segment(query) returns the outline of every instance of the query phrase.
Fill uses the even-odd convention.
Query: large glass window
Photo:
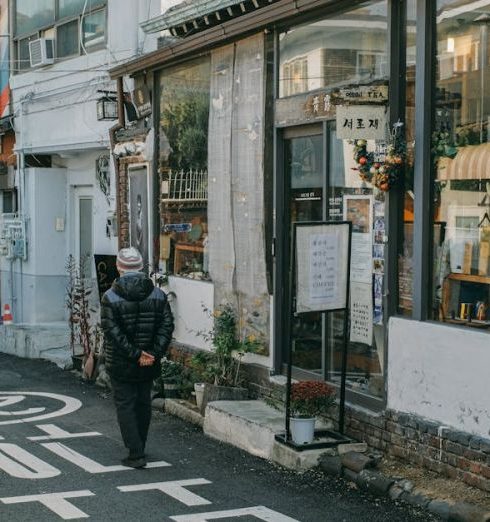
[[[384,2],[370,2],[368,5],[328,19],[293,28],[287,32],[280,35],[280,52],[279,97],[294,95],[322,88],[362,82],[370,82],[377,79],[388,79],[388,66],[386,48],[386,14]]]
[[[90,0],[87,3],[86,0],[58,0],[58,14],[59,18],[62,18],[77,15],[83,12],[84,6],[86,12],[92,11],[95,7],[106,4],[105,0]]]
[[[490,2],[468,2],[439,0],[437,14],[436,107],[433,135],[434,167],[434,238],[437,248],[434,261],[432,307],[433,317],[442,321],[484,328],[489,326],[487,308],[490,297],[490,147],[488,130],[490,114],[490,73],[489,56]]]
[[[65,24],[58,26],[57,31],[57,57],[65,57],[75,55],[79,53],[79,37],[78,20],[74,20]]]
[[[83,17],[83,44],[85,49],[88,50],[104,45],[106,33],[106,10],[101,10],[91,14],[87,15]]]
[[[161,221],[164,233],[160,237],[160,247],[161,258],[165,263],[167,272],[194,279],[208,279],[207,252],[207,177],[208,126],[210,95],[210,61],[207,57],[198,61],[162,71],[160,78],[160,137],[159,164],[161,195]]]
[[[17,35],[28,33],[54,22],[55,18],[55,0],[16,0],[15,26]]]
[[[405,135],[407,147],[407,160],[404,179],[403,202],[402,201],[403,224],[400,235],[400,249],[398,259],[398,273],[399,295],[398,310],[401,315],[411,316],[413,307],[413,248],[414,214],[414,200],[415,196],[413,183],[414,177],[415,131],[415,71],[416,49],[416,0],[407,0],[407,14],[406,37],[407,41],[406,52],[406,98],[405,121]]]
[[[108,10],[102,8],[108,0],[91,0],[87,2],[83,0],[17,0],[15,14],[15,31],[16,37],[14,41],[17,63],[17,70],[24,70],[30,68],[28,41],[42,37],[55,40],[56,58],[64,58],[77,55],[82,51],[87,52],[96,50],[104,46],[106,42],[107,25],[106,20]],[[82,40],[80,41],[80,26]]]

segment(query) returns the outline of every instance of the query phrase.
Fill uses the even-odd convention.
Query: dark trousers
[[[131,456],[137,457],[143,456],[147,438],[151,417],[151,399],[152,381],[134,382],[121,381],[111,378],[111,382],[112,386],[118,421],[123,441]]]

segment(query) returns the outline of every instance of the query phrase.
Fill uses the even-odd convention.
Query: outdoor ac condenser
[[[52,64],[54,63],[54,40],[44,38],[40,38],[29,42],[29,51],[30,63],[31,67],[37,67]]]

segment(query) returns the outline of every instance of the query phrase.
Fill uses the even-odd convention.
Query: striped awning
[[[458,152],[454,159],[446,158],[439,158],[437,178],[439,181],[462,180],[477,180],[490,179],[490,143],[485,143],[478,145],[473,145],[459,148]]]

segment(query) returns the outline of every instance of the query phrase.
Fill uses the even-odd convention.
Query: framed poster
[[[316,311],[329,311],[346,309],[348,305],[351,224],[347,222],[306,222],[304,223],[294,223],[295,259],[296,313],[304,313]]]
[[[143,258],[145,270],[149,268],[152,253],[151,248],[152,243],[150,235],[150,231],[151,217],[149,211],[150,208],[149,171],[148,165],[144,164],[130,166],[128,171],[129,191],[129,209],[130,231],[130,245],[138,249]]]

